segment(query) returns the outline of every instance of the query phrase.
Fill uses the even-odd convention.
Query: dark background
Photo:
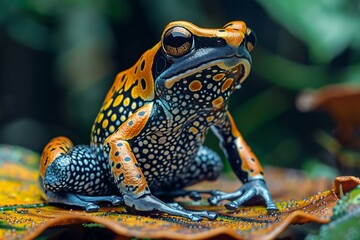
[[[307,89],[316,89],[334,83],[360,83],[360,77],[360,0],[338,0],[326,1],[300,0],[296,1],[268,0],[250,1],[228,0],[223,1],[207,0],[155,0],[149,1],[145,0],[71,1],[23,1],[1,0],[0,5],[0,143],[18,145],[40,152],[49,139],[59,135],[69,136],[76,144],[88,143],[91,126],[116,73],[130,67],[144,52],[158,42],[163,29],[172,20],[186,20],[202,27],[219,28],[229,21],[242,20],[257,33],[258,43],[253,52],[253,70],[241,89],[232,96],[230,109],[240,130],[263,164],[306,169],[310,174],[332,176],[337,175],[336,160],[328,157],[326,152],[317,142],[313,135],[321,131],[332,134],[336,126],[326,112],[318,111],[307,113],[300,112],[295,105],[297,95]],[[218,141],[211,133],[205,144],[217,149]]]

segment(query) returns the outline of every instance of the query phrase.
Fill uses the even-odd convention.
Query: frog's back
[[[106,138],[110,135],[124,122],[128,119],[128,117],[140,107],[154,99],[154,80],[151,72],[153,59],[159,47],[159,43],[151,49],[144,53],[140,59],[130,68],[118,74],[112,86],[108,92],[101,108],[94,122],[91,133],[91,144],[101,145]]]

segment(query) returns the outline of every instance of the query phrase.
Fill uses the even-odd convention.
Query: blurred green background
[[[172,20],[188,20],[202,27],[217,28],[232,20],[242,20],[257,33],[258,43],[252,54],[253,58],[252,72],[239,91],[231,98],[230,109],[240,130],[263,164],[304,169],[315,175],[333,176],[339,174],[336,159],[320,146],[313,136],[320,130],[332,134],[336,126],[326,112],[301,113],[295,105],[297,95],[305,89],[315,89],[334,83],[360,83],[360,0],[299,0],[295,1],[275,0],[242,1],[238,0],[151,0],[90,0],[86,1],[54,0],[0,0],[0,143],[20,145],[40,152],[50,138],[60,135],[69,136],[76,144],[88,143],[91,125],[114,78],[116,73],[129,67],[148,49],[158,42],[163,29]],[[205,144],[219,150],[217,140],[211,133]]]

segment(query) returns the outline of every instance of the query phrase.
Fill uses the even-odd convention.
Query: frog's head
[[[188,22],[180,21],[169,23],[163,32],[159,48],[154,58],[152,69],[155,85],[156,95],[176,105],[175,101],[182,97],[187,98],[198,106],[207,107],[222,107],[230,95],[246,78],[250,72],[251,64],[251,58],[249,53],[254,47],[256,40],[254,32],[247,28],[245,23],[241,21],[230,22],[220,29],[209,29],[201,28]]]

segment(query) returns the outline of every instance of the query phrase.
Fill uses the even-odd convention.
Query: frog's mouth
[[[158,76],[164,80],[164,86],[168,89],[172,88],[175,83],[183,79],[200,72],[206,69],[211,68],[215,66],[225,71],[233,69],[240,65],[244,67],[243,75],[239,75],[240,80],[239,83],[241,83],[245,80],[248,75],[250,71],[251,65],[249,60],[243,57],[238,57],[234,55],[234,56],[223,59],[219,59],[203,63],[190,69],[186,69],[183,71],[178,71],[171,74],[163,74],[166,76]]]

